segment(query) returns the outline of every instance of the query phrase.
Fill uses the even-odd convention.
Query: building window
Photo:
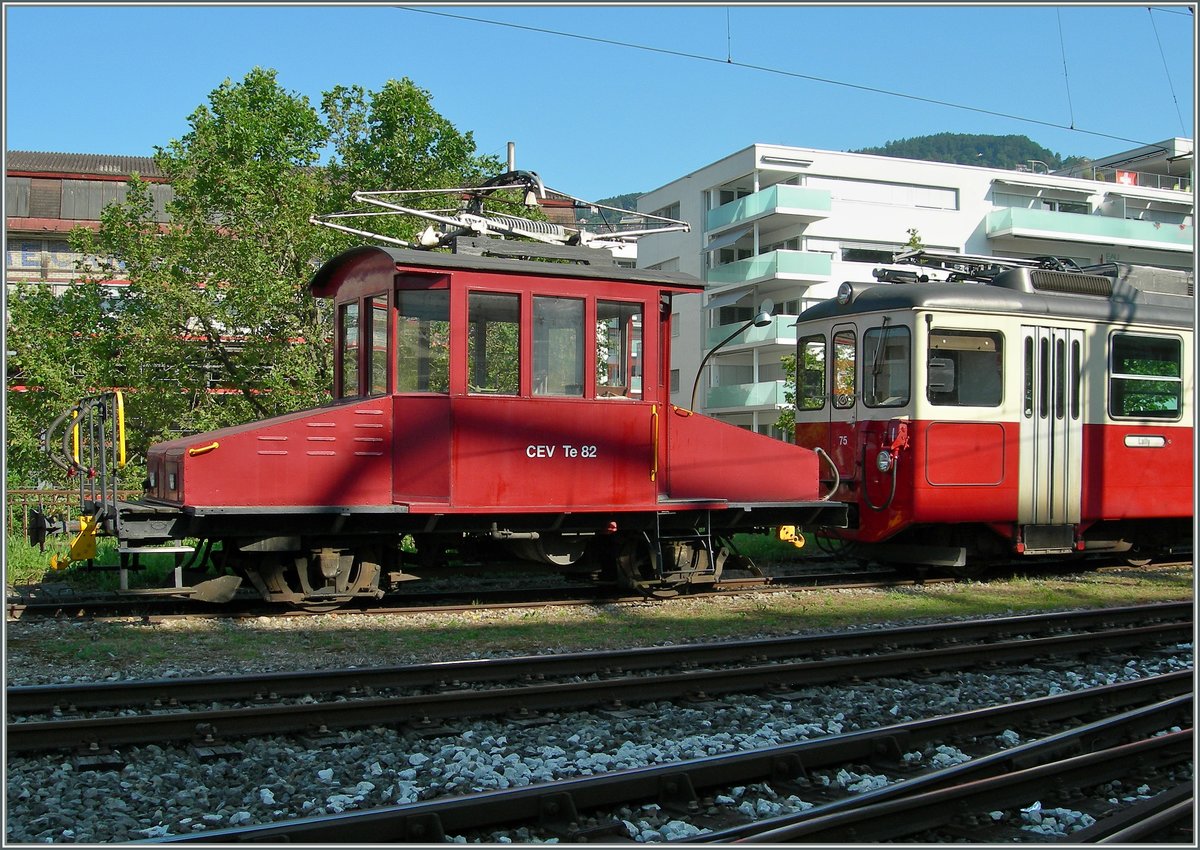
[[[679,202],[675,202],[662,208],[655,210],[650,213],[651,216],[680,220],[680,214],[681,210]]]

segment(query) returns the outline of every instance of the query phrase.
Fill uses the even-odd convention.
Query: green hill
[[[939,133],[930,135],[891,141],[880,147],[869,147],[849,152],[931,161],[1010,169],[1020,166],[1028,166],[1031,160],[1044,163],[1048,170],[1054,170],[1079,161],[1081,157],[1064,157],[1039,145],[1023,135],[990,135]]]

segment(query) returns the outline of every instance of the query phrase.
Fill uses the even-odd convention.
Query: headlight
[[[891,471],[893,464],[893,459],[889,450],[883,450],[878,453],[876,460],[877,469],[881,472],[885,473]]]

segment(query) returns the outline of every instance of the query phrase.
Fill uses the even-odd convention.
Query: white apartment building
[[[1092,162],[1087,169],[1052,174],[1037,160],[1016,171],[757,143],[641,196],[637,210],[689,221],[692,231],[643,237],[638,244],[638,267],[687,272],[707,282],[707,293],[676,298],[672,346],[672,402],[690,408],[694,381],[698,379],[695,409],[758,432],[780,435],[774,424],[785,399],[781,356],[794,352],[796,315],[812,303],[833,296],[842,281],[876,284],[872,271],[878,268],[905,269],[890,262],[914,235],[928,250],[1016,258],[1054,256],[1085,264],[1113,261],[1191,269],[1194,265],[1194,197],[1192,139],[1176,138]],[[769,327],[750,327],[713,355],[699,376],[703,355],[764,308],[774,316]]]

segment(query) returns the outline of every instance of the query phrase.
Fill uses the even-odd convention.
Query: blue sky
[[[1176,5],[874,6],[836,5],[683,6],[284,6],[80,6],[7,4],[4,10],[6,149],[145,155],[188,132],[187,117],[225,78],[240,80],[254,65],[275,68],[281,85],[318,103],[322,92],[342,83],[377,89],[389,78],[409,77],[432,94],[434,107],[462,130],[472,130],[480,151],[504,156],[506,142],[515,141],[518,167],[538,171],[547,185],[589,199],[653,189],[757,141],[844,151],[935,132],[1023,134],[1058,154],[1097,157],[1176,136],[1194,137],[1195,19],[1189,7]],[[588,36],[586,40],[533,29]]]

